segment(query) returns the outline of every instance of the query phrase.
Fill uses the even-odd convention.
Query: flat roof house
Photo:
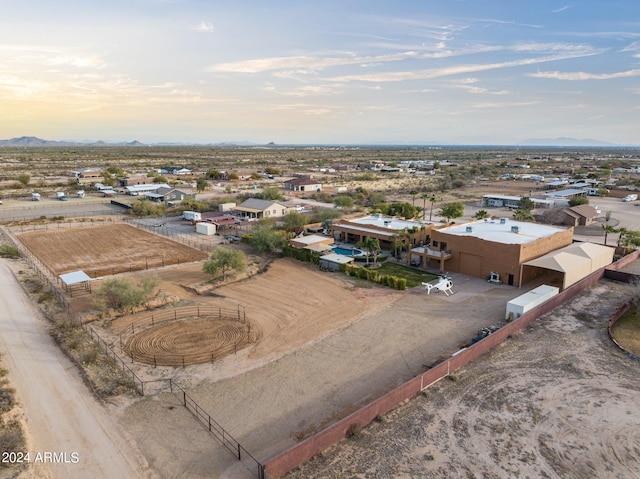
[[[438,223],[408,220],[377,214],[356,219],[335,221],[332,226],[332,235],[336,240],[351,243],[356,243],[370,237],[378,240],[382,249],[392,249],[393,242],[397,240],[409,246],[423,244],[427,239],[433,227],[442,224]]]
[[[299,177],[288,180],[284,182],[284,188],[288,190],[297,191],[303,191],[320,192],[322,189],[322,185],[316,180],[310,178],[304,177]]]
[[[441,252],[440,271],[446,270],[483,278],[488,277],[493,273],[498,273],[501,282],[518,286],[535,278],[542,272],[529,269],[523,276],[521,266],[526,262],[571,244],[573,237],[573,227],[560,227],[512,220],[505,218],[497,220],[480,221],[431,230],[431,243],[429,247],[431,251]],[[429,255],[426,259],[433,259]]]

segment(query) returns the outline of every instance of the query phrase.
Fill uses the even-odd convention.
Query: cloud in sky
[[[532,73],[528,75],[537,78],[542,78],[573,81],[596,80],[607,80],[640,76],[640,69],[635,69],[622,72],[606,73],[569,72],[561,72],[557,71]]]
[[[156,1],[151,11],[147,2],[130,2],[126,17],[116,4],[66,0],[56,2],[7,0],[3,5],[13,13],[0,18],[0,98],[5,116],[20,120],[0,123],[0,138],[32,133],[70,137],[64,130],[85,132],[81,136],[97,138],[105,127],[118,140],[134,137],[143,141],[225,141],[231,138],[285,142],[357,142],[433,139],[444,142],[503,143],[534,136],[563,136],[566,124],[585,129],[581,136],[622,143],[636,142],[640,35],[630,20],[638,13],[633,1],[613,0],[614,6],[595,0],[566,4],[543,0],[526,5],[495,0],[428,3],[405,0],[367,4],[330,0],[323,3],[286,1],[206,2]],[[581,81],[580,91],[562,89],[551,80]],[[485,115],[499,109],[501,126],[488,126]],[[464,129],[452,120],[440,120],[464,117]],[[599,122],[585,122],[586,112]]]
[[[195,25],[191,28],[195,31],[205,33],[210,33],[214,32],[214,28],[212,24],[210,22],[206,21],[202,21],[196,25]]]

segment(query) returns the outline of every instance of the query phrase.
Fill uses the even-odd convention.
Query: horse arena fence
[[[257,341],[259,337],[258,331],[253,329],[246,315],[245,308],[239,304],[237,308],[226,308],[200,305],[166,309],[131,316],[130,328],[122,328],[120,334],[120,348],[130,357],[132,362],[139,362],[157,366],[183,366],[214,361],[233,353]]]
[[[44,283],[54,294],[57,300],[65,309],[69,319],[82,327],[100,347],[131,380],[134,390],[143,397],[152,384],[165,384],[162,389],[169,388],[172,393],[180,396],[183,405],[211,434],[218,441],[230,452],[258,479],[265,479],[265,469],[262,463],[251,454],[227,431],[217,422],[181,387],[171,378],[155,380],[142,380],[129,366],[125,360],[116,353],[114,346],[105,341],[89,323],[82,322],[81,318],[67,300],[56,281],[57,276],[22,244],[8,228],[0,227],[1,231],[9,242],[18,249],[22,257]],[[236,309],[211,308],[206,314],[217,313],[218,317],[225,316],[229,321],[233,316],[233,320],[250,327],[243,306]],[[174,309],[148,315],[152,325],[173,320],[178,319],[178,310]],[[196,309],[195,314],[205,313],[205,308]],[[24,284],[19,282],[24,289]]]

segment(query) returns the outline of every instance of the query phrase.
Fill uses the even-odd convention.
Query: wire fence
[[[165,223],[160,222],[156,220],[125,218],[124,221],[133,226],[171,239],[184,245],[201,251],[210,254],[218,244],[218,241],[209,240],[207,236],[200,237],[196,236],[192,233],[184,233],[179,231],[175,228],[168,227]]]

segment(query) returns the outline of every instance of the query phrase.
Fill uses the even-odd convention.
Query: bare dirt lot
[[[56,274],[79,270],[85,271],[89,276],[94,277],[127,271],[132,271],[164,265],[194,261],[205,258],[205,254],[192,248],[169,240],[165,238],[125,224],[114,224],[82,228],[60,229],[27,232],[19,235],[20,240],[45,264]]]
[[[360,477],[377,478],[400,477],[446,478],[478,477],[495,478],[535,477],[580,479],[588,477],[640,478],[640,417],[637,413],[639,363],[618,350],[607,337],[606,321],[617,305],[631,294],[628,287],[606,280],[547,315],[528,330],[520,333],[456,375],[457,381],[443,380],[425,393],[373,424],[358,435],[333,447],[286,477],[291,478]]]

